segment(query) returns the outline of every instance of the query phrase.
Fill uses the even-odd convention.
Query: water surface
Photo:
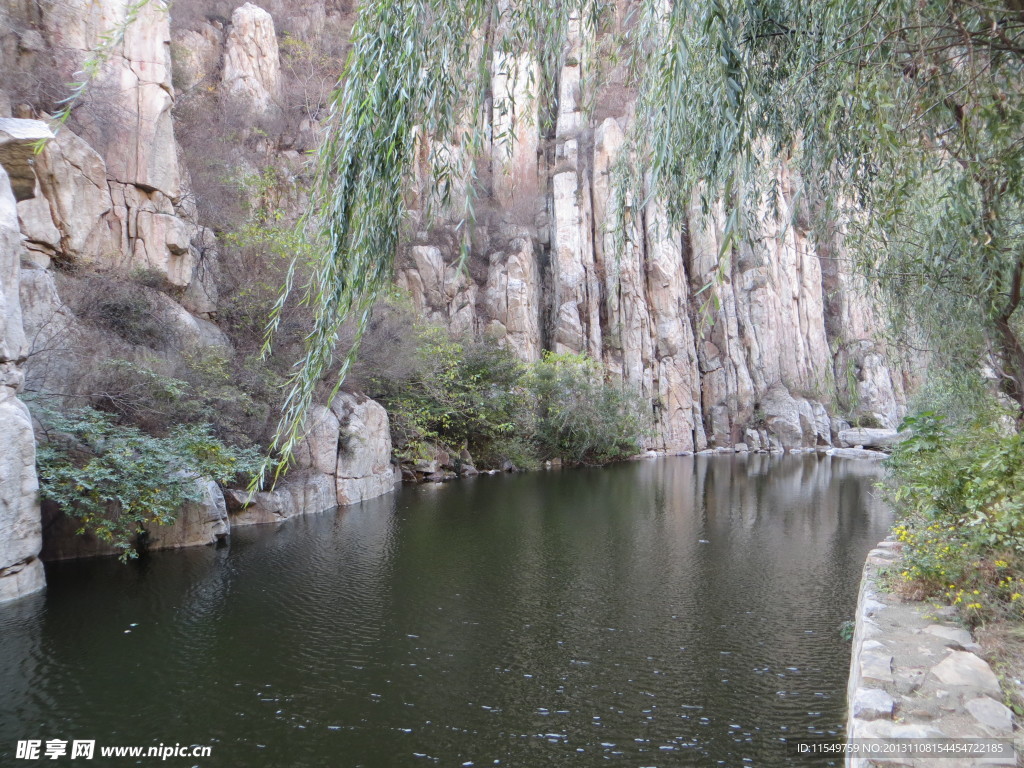
[[[836,628],[853,615],[860,570],[867,550],[884,535],[891,518],[873,488],[875,465],[817,456],[665,458],[604,468],[486,477],[439,486],[418,486],[349,509],[291,520],[279,526],[235,530],[228,547],[157,553],[125,566],[110,558],[52,564],[47,593],[0,609],[0,764],[13,766],[16,739],[95,739],[98,745],[210,744],[212,758],[166,760],[172,766],[517,766],[824,766],[786,755],[785,738],[842,738],[849,650]],[[131,758],[97,760],[76,765],[133,765]]]

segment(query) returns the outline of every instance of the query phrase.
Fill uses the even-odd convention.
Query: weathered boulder
[[[39,557],[46,562],[61,560],[115,555],[120,551],[109,543],[100,539],[88,530],[79,534],[80,523],[77,519],[65,513],[54,503],[46,501],[41,505],[42,521],[42,549]]]
[[[113,205],[107,183],[107,170],[103,159],[86,141],[66,129],[60,131],[56,139],[47,143],[36,164],[41,192],[48,204],[51,220],[59,234],[58,253],[66,259],[80,259],[108,263],[112,252],[121,252],[116,235],[117,225],[110,217]]]
[[[181,349],[193,349],[197,347],[229,347],[230,341],[226,334],[213,322],[193,315],[165,294],[153,291],[150,297],[155,306],[161,310],[161,314],[165,322],[167,333],[173,338],[175,345]]]
[[[392,491],[395,483],[395,473],[391,465],[391,441],[387,414],[383,407],[371,399],[341,392],[330,406],[340,424],[340,432],[336,480],[338,505],[346,505],[373,498]]]
[[[330,409],[320,405],[314,405],[310,411],[306,424],[305,432],[294,452],[294,457],[297,467],[325,474],[334,475],[337,467],[339,426],[338,418]]]
[[[783,449],[787,450],[815,444],[815,422],[813,410],[808,402],[802,398],[794,398],[785,387],[778,386],[768,391],[761,401],[769,433],[776,438]]]
[[[878,451],[859,448],[832,448],[827,451],[827,455],[838,458],[858,459],[879,460],[883,460],[888,458],[888,454]]]
[[[240,490],[230,490],[225,493],[231,527],[273,523],[277,523],[299,515],[312,514],[332,509],[337,506],[335,482],[334,477],[308,470],[291,471],[273,490],[254,493]]]

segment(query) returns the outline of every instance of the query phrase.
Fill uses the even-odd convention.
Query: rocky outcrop
[[[827,450],[828,455],[839,458],[876,460],[885,460],[890,455],[884,452],[856,447],[838,447]]]
[[[303,469],[292,472],[272,490],[253,493],[237,490],[230,490],[226,492],[231,527],[277,523],[299,515],[312,514],[332,509],[338,506],[335,477]]]
[[[231,29],[227,39],[222,78],[227,92],[244,104],[260,112],[265,111],[277,102],[279,96],[280,64],[277,40],[272,17],[267,11],[251,3],[247,2],[234,10],[231,17]]]
[[[171,525],[148,524],[145,529],[144,546],[149,549],[172,549],[213,544],[229,536],[229,526],[225,498],[218,484],[210,479],[200,478],[193,481],[197,484],[198,500],[184,505]]]
[[[157,2],[145,4],[90,87],[85,101],[75,112],[76,132],[64,127],[33,164],[41,198],[18,206],[30,250],[40,259],[52,258],[125,270],[152,270],[175,288],[184,289],[192,282],[197,250],[193,243],[202,234],[191,213],[172,122],[174,90],[171,80],[170,24],[166,5]],[[5,8],[18,44],[2,51],[8,70],[45,65],[40,57],[49,52],[52,66],[74,72],[99,41],[122,23],[128,7],[121,3],[77,1],[45,5],[34,11],[15,4]],[[24,39],[38,36],[41,45],[25,49]]]
[[[227,491],[231,526],[276,523],[299,515],[315,513],[368,500],[391,492],[400,479],[391,463],[391,443],[388,417],[384,408],[371,399],[341,392],[329,408],[315,405],[308,419],[305,433],[294,453],[295,467],[272,490],[253,493],[238,491]]]
[[[15,198],[5,168],[8,163],[15,167],[29,159],[31,149],[23,145],[19,153],[12,142],[0,143],[4,164],[0,166],[0,447],[0,529],[0,603],[41,590],[45,584],[42,564],[38,558],[41,547],[41,534],[33,425],[27,407],[16,397],[23,384],[22,365],[30,348],[23,329],[19,294],[21,238],[19,233]],[[22,184],[22,194],[31,187]]]
[[[857,447],[883,449],[889,449],[905,439],[907,435],[891,429],[857,428],[855,429],[843,430],[839,432],[838,439],[841,446],[846,447]]]
[[[396,472],[391,463],[391,440],[387,414],[383,407],[368,398],[342,393],[336,397],[331,406],[340,426],[336,472],[338,505],[347,505],[377,497],[391,491],[396,483]]]
[[[186,479],[195,485],[197,499],[182,506],[171,525],[161,525],[155,522],[146,523],[139,535],[133,538],[132,543],[138,550],[151,551],[217,544],[227,538],[230,530],[225,498],[218,484],[209,479],[193,477]],[[89,532],[79,533],[80,523],[50,502],[44,502],[42,509],[42,526],[43,530],[41,558],[47,562],[59,560],[120,554],[120,550]]]

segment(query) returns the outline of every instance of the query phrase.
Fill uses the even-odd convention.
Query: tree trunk
[[[1016,261],[1011,282],[1009,298],[1003,309],[993,320],[994,328],[997,334],[999,353],[1002,358],[1004,368],[1001,381],[1001,389],[1017,404],[1018,410],[1017,419],[1019,427],[1024,426],[1024,346],[1012,326],[1011,318],[1021,302],[1022,276],[1024,272],[1024,253]]]

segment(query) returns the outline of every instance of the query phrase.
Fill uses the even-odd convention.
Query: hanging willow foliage
[[[302,299],[314,309],[315,323],[295,372],[274,449],[289,457],[319,385],[333,365],[340,325],[352,315],[364,329],[371,303],[388,282],[414,188],[429,191],[418,205],[428,214],[461,198],[463,232],[473,225],[473,157],[487,146],[490,68],[497,54],[528,55],[542,65],[533,89],[543,103],[554,103],[570,17],[580,22],[584,41],[613,36],[637,99],[628,148],[617,172],[618,195],[664,200],[672,225],[683,226],[695,192],[707,213],[722,204],[726,211],[719,275],[724,280],[733,244],[776,210],[783,161],[829,239],[842,230],[872,278],[903,301],[940,350],[948,311],[962,313],[980,343],[998,365],[1006,392],[1024,406],[1024,349],[1017,336],[1024,246],[1024,115],[1021,105],[1024,16],[1020,0],[957,2],[934,0],[636,0],[615,5],[597,0],[367,0],[361,4],[347,68],[332,99],[309,225],[322,253]],[[292,285],[290,279],[268,329],[268,345]],[[349,365],[346,357],[334,385],[336,391]],[[416,160],[427,149],[426,169]]]

